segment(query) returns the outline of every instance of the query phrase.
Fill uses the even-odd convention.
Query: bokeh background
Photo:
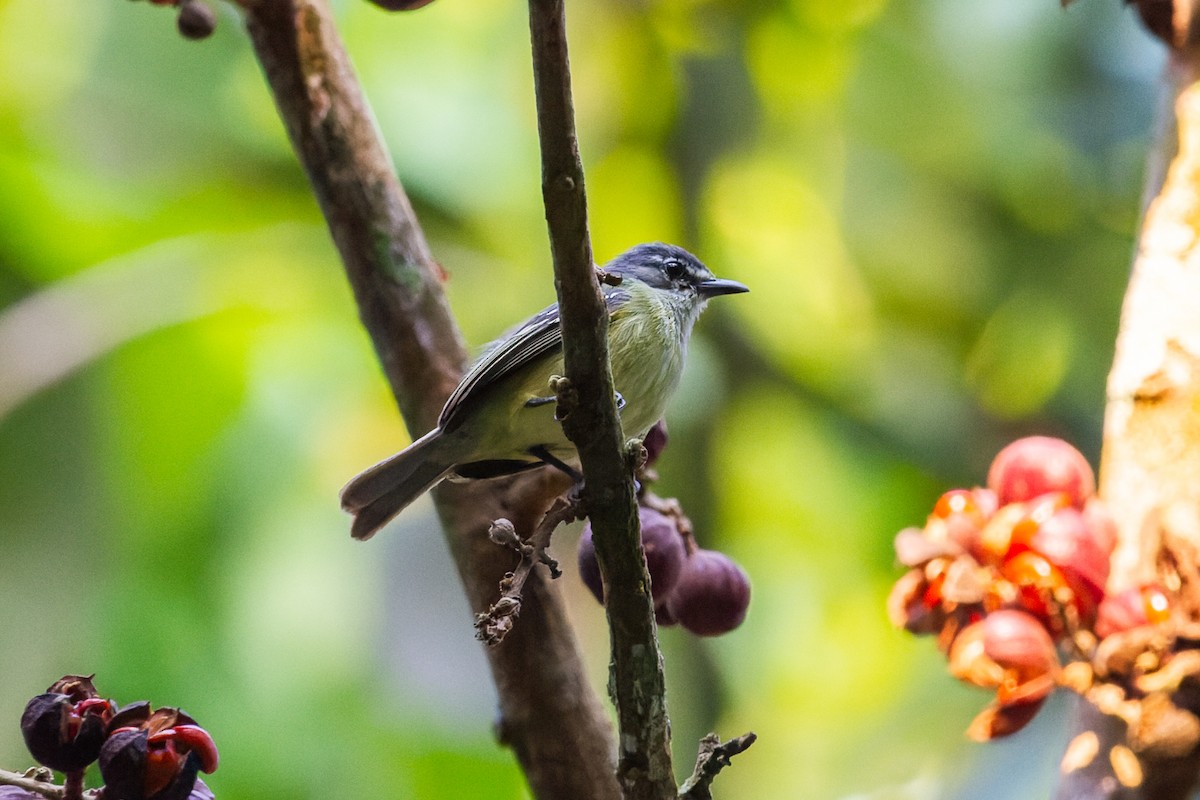
[[[1104,388],[1139,207],[1140,184],[1164,55],[1117,0],[1084,0],[1063,11],[1054,0],[630,0],[569,4],[577,108],[598,259],[647,239],[680,242],[753,292],[716,303],[701,322],[685,383],[673,407],[659,493],[681,497],[704,543],[732,554],[752,575],[755,597],[745,626],[716,641],[663,632],[679,771],[689,771],[701,733],[758,731],[760,742],[719,779],[721,798],[1024,798],[1046,795],[1063,745],[1067,701],[1056,701],[1016,738],[982,747],[961,733],[988,697],[948,678],[932,643],[892,631],[884,616],[895,530],[922,520],[943,488],[979,483],[1001,444],[1026,432],[1061,434],[1097,456]],[[234,9],[222,4],[217,35],[201,44],[180,39],[170,9],[122,0],[0,0],[0,721],[0,767],[27,766],[16,723],[25,700],[65,672],[97,672],[100,689],[120,700],[183,705],[216,735],[224,763],[211,782],[222,799],[364,797],[517,799],[527,796],[512,758],[491,739],[494,693],[427,500],[368,545],[351,543],[335,494],[349,475],[407,443],[317,210],[285,139]],[[553,298],[540,197],[525,6],[517,0],[443,0],[410,15],[389,15],[360,0],[336,2],[340,23],[395,160],[450,278],[447,289],[467,338],[477,346]],[[602,613],[569,569],[562,582],[600,691],[607,657]],[[575,532],[564,533],[556,549],[570,563]]]

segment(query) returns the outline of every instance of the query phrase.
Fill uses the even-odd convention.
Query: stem
[[[607,316],[595,273],[588,233],[584,178],[575,133],[563,0],[530,0],[530,22],[538,122],[542,159],[542,187],[563,330],[564,368],[579,401],[563,421],[564,431],[578,449],[585,479],[585,505],[593,528],[597,557],[605,583],[612,655],[610,689],[617,709],[619,746],[617,776],[625,797],[649,800],[675,797],[662,660],[658,647],[649,582],[641,546],[631,461],[624,451],[607,348]]]
[[[82,800],[83,796],[84,776],[84,769],[65,773],[62,800]]]

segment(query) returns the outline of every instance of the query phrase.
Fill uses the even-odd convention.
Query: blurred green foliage
[[[1004,441],[1031,432],[1062,434],[1096,457],[1107,368],[1128,264],[1161,53],[1116,1],[1092,0],[1063,11],[1051,0],[763,0],[626,0],[569,4],[576,98],[598,259],[653,238],[679,242],[753,291],[706,314],[674,409],[660,493],[682,497],[703,542],[733,554],[754,578],[752,611],[743,629],[713,642],[664,631],[679,770],[689,770],[699,734],[758,731],[760,742],[719,779],[722,798],[1013,798],[1045,795],[1062,743],[1061,702],[1013,740],[984,747],[964,742],[961,731],[987,698],[950,680],[932,644],[890,630],[882,606],[892,579],[891,534],[922,519],[943,487],[976,484]],[[335,493],[347,476],[406,443],[307,185],[294,161],[233,8],[222,4],[218,34],[202,44],[179,39],[170,10],[123,1],[0,0],[0,638],[0,766],[25,766],[16,723],[24,701],[65,672],[96,672],[106,694],[184,706],[214,733],[224,758],[212,782],[220,798],[523,798],[522,776],[490,736],[493,692],[428,503],[415,507],[370,546],[351,544]],[[481,343],[553,298],[540,196],[524,4],[443,0],[411,15],[388,15],[360,0],[343,0],[338,18],[401,174],[451,279],[446,287],[469,341]],[[570,570],[563,580],[598,689],[607,663],[602,616]],[[557,545],[570,562],[569,533]]]

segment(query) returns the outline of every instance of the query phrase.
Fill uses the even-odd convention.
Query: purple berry
[[[647,453],[645,467],[651,467],[658,459],[668,442],[668,434],[665,420],[660,420],[644,435],[642,443]]]
[[[659,599],[667,597],[677,582],[687,558],[683,538],[679,531],[674,518],[646,506],[639,506],[639,514],[642,544],[651,581],[652,596]],[[591,526],[587,522],[581,535],[578,552],[578,561],[581,578],[598,600],[603,603],[603,589],[600,571],[595,555],[595,549]]]
[[[584,524],[578,546],[577,556],[579,573],[581,578],[598,602],[603,603],[603,585],[600,569],[596,557],[591,525],[588,521]]]
[[[685,562],[683,571],[667,601],[667,611],[687,630],[699,636],[713,636],[726,633],[738,627],[745,618],[750,600],[750,585],[746,573],[727,556],[717,551],[699,549],[692,553]]]
[[[31,699],[23,712],[20,725],[27,747],[35,759],[44,765],[63,772],[78,771],[96,760],[106,735],[105,728],[114,711],[111,701],[98,697],[90,676],[68,675],[57,681],[44,693]]]
[[[186,38],[195,40],[206,38],[214,32],[217,20],[214,10],[200,0],[184,0],[179,6],[179,13],[177,19],[178,30]]]

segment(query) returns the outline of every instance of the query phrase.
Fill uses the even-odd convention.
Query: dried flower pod
[[[65,676],[50,687],[48,691],[31,699],[23,712],[20,725],[25,742],[32,756],[43,765],[64,772],[74,772],[82,769],[97,759],[105,737],[106,726],[113,713],[113,705],[109,700],[98,697],[90,676]]]
[[[1182,759],[1193,753],[1200,742],[1200,720],[1191,712],[1174,704],[1166,692],[1154,692],[1141,699],[1141,712],[1134,723],[1129,726],[1127,738],[1131,749],[1141,757],[1156,761]]]
[[[163,708],[153,712],[136,727],[120,727],[112,731],[101,750],[99,764],[105,783],[105,800],[187,800],[195,786],[198,771],[212,773],[218,766],[218,754],[211,736],[188,716],[177,709]]]
[[[919,567],[938,557],[957,555],[963,551],[957,544],[944,540],[940,541],[926,534],[924,529],[911,527],[899,531],[894,540],[894,549],[898,563],[910,567]]]
[[[1036,714],[1056,685],[1059,663],[1057,652],[1050,636],[1039,620],[1027,613],[1016,610],[998,610],[962,633],[970,635],[963,645],[959,670],[969,669],[962,678],[986,686],[995,686],[997,690],[996,700],[977,716],[968,729],[968,736],[980,742],[1012,734],[1024,727]]]
[[[974,741],[983,742],[1013,734],[1025,727],[1036,715],[1044,703],[1044,699],[1035,702],[1004,705],[993,703],[986,708],[971,722],[966,735]]]
[[[678,581],[666,602],[669,613],[689,632],[703,636],[721,635],[738,627],[745,618],[750,600],[750,582],[744,571],[725,554],[711,550],[699,549],[689,555]]]
[[[923,570],[915,568],[905,573],[893,586],[889,594],[886,605],[888,618],[894,627],[906,629],[913,633],[921,634],[934,632],[937,628],[928,622],[931,610],[925,606],[922,601],[927,585]]]
[[[1001,505],[1026,501],[1051,492],[1066,492],[1074,506],[1081,508],[1095,492],[1095,478],[1092,469],[1081,453],[1068,443],[1060,439],[1041,436],[1033,436],[1020,439],[1009,444],[996,456],[989,471],[987,485],[995,491]]]
[[[984,645],[985,627],[983,621],[978,621],[963,628],[954,639],[947,656],[948,668],[951,675],[961,681],[985,688],[995,688],[1003,681],[1005,671],[997,662],[987,655]]]

